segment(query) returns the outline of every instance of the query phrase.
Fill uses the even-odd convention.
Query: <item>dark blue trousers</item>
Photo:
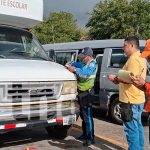
[[[80,109],[80,116],[82,120],[82,127],[83,135],[89,140],[94,140],[94,124],[92,114],[92,107],[90,106],[86,106]]]
[[[82,128],[83,136],[88,140],[94,140],[94,125],[92,113],[92,109],[91,96],[89,92],[80,92],[78,96],[79,97],[80,111],[80,116],[82,120]]]

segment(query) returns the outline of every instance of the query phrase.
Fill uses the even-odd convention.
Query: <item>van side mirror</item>
[[[56,60],[55,55],[56,57],[55,52],[53,49],[51,49],[47,51],[48,56],[55,62]]]

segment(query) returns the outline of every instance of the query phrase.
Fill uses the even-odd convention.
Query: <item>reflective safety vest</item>
[[[93,59],[87,63],[82,69],[84,69],[88,68],[91,62],[95,62],[96,68],[96,69],[90,76],[84,75],[77,76],[77,79],[78,83],[77,81],[77,86],[80,91],[86,91],[92,89],[94,85],[95,77],[96,79],[97,66],[96,61]]]

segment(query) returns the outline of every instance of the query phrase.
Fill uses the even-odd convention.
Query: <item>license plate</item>
[[[76,115],[68,115],[70,116],[63,117],[63,125],[69,125],[73,124],[76,120]]]

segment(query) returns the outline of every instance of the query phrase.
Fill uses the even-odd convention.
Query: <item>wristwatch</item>
[[[114,80],[116,81],[114,82],[118,82],[118,76],[115,76]]]

